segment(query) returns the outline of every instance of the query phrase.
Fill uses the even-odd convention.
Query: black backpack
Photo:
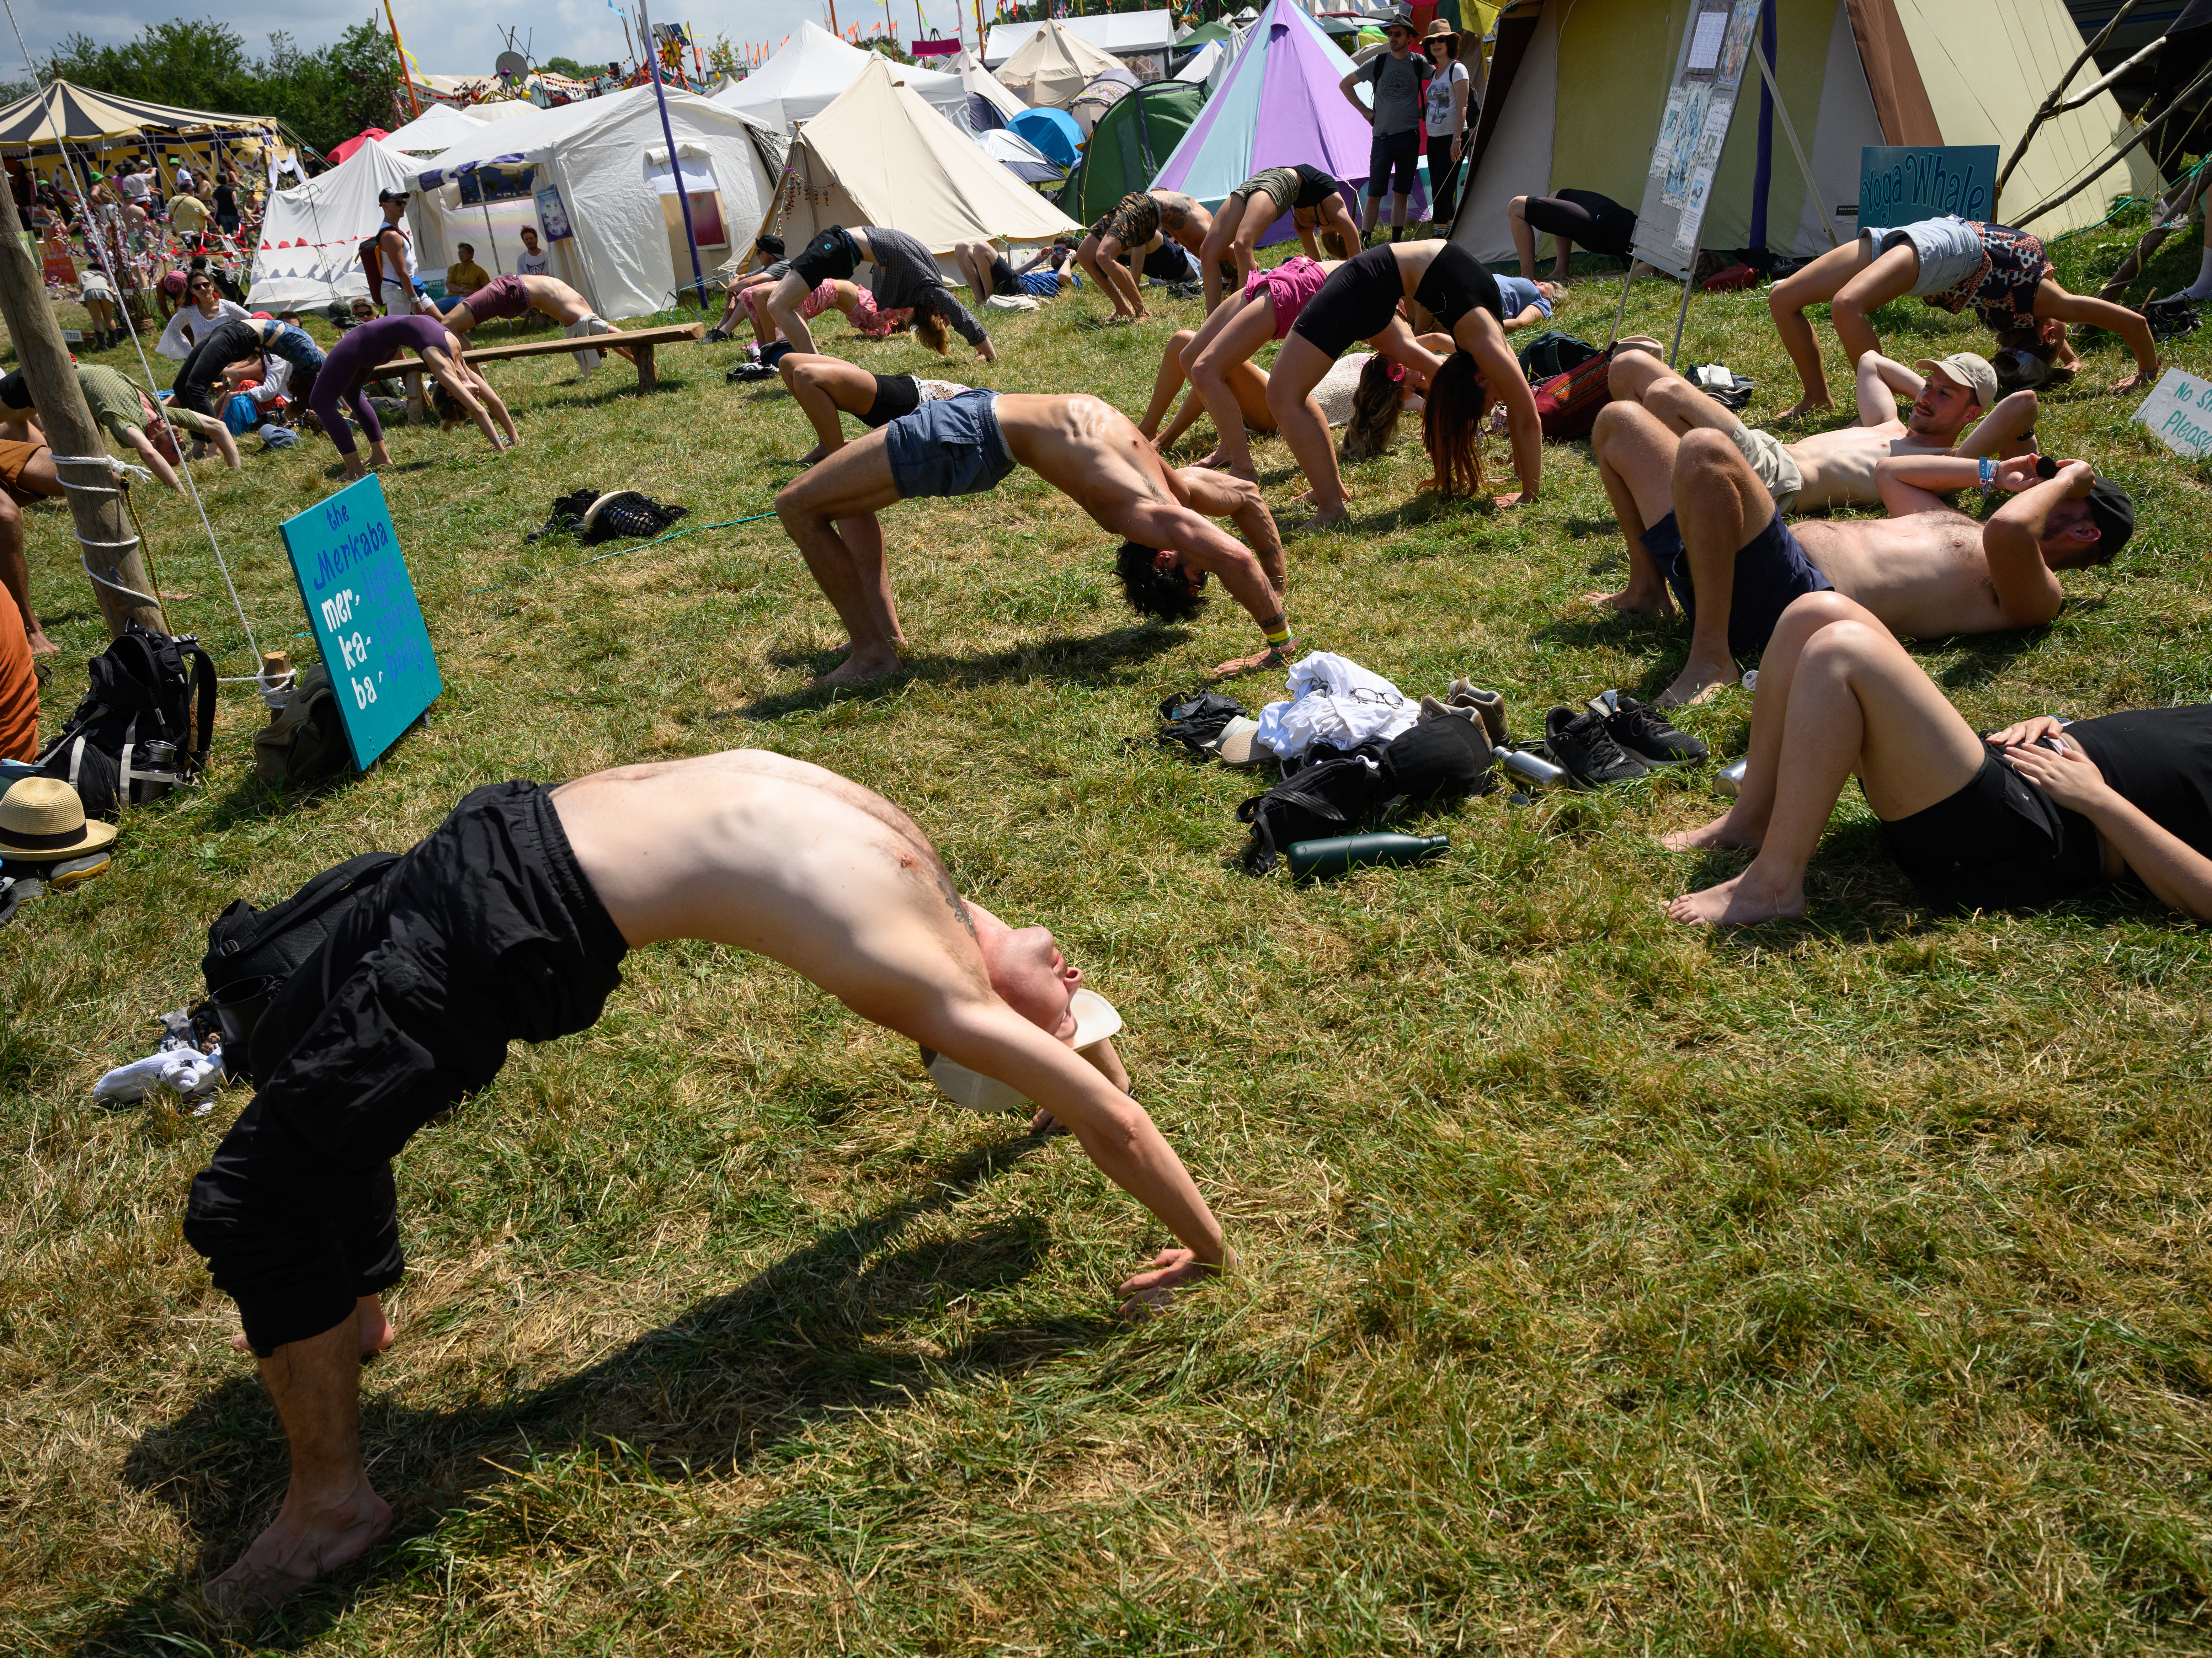
[[[1481,720],[1447,717],[1428,720],[1400,734],[1389,743],[1381,756],[1382,794],[1393,805],[1415,811],[1489,793],[1496,786],[1489,773],[1496,757]]]
[[[1546,330],[1534,336],[1519,352],[1518,360],[1531,386],[1540,386],[1601,355],[1601,349],[1570,334],[1556,330]]]
[[[360,854],[313,877],[290,897],[262,911],[243,898],[231,902],[210,926],[202,970],[222,1034],[226,1070],[258,1084],[266,1079],[254,1063],[251,1038],[263,1012],[294,973],[316,954],[350,905],[399,859],[399,854],[378,852]]]
[[[1384,797],[1382,770],[1376,754],[1381,744],[1366,744],[1364,750],[1310,762],[1284,779],[1266,793],[1246,800],[1237,808],[1237,820],[1250,826],[1251,840],[1243,857],[1247,874],[1263,875],[1273,870],[1280,855],[1297,841],[1356,833],[1373,805]]]
[[[89,661],[90,688],[59,733],[38,757],[40,774],[65,781],[79,794],[88,816],[113,820],[125,805],[142,805],[193,780],[205,763],[211,741],[217,688],[214,665],[194,635],[173,637],[131,623],[102,655]]]

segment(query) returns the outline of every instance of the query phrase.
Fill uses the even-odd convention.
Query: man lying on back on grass
[[[743,750],[599,772],[550,790],[520,780],[477,789],[431,835],[333,914],[329,939],[279,990],[246,1043],[258,1090],[193,1183],[184,1230],[239,1312],[290,1446],[291,1479],[278,1516],[204,1592],[227,1613],[270,1606],[370,1550],[390,1527],[391,1510],[370,1485],[357,1428],[360,1363],[394,1339],[379,1298],[404,1272],[391,1160],[421,1128],[494,1080],[513,1038],[545,1042],[595,1023],[628,950],[664,939],[699,938],[767,956],[794,969],[864,1017],[921,1043],[932,1078],[963,1103],[983,1109],[985,1080],[1041,1108],[1037,1127],[1065,1126],[1100,1170],[1136,1198],[1181,1242],[1120,1286],[1128,1315],[1234,1265],[1235,1255],[1184,1166],[1139,1104],[1111,1046],[1084,1032],[1080,981],[1042,926],[1015,930],[962,898],[929,839],[896,805],[831,772],[763,751]]]
[[[921,404],[815,464],[778,494],[776,511],[849,633],[849,655],[817,684],[857,683],[896,671],[906,643],[896,616],[878,512],[902,499],[967,495],[993,490],[1018,465],[1027,465],[1073,499],[1103,527],[1124,537],[1116,566],[1133,607],[1163,618],[1182,618],[1198,609],[1206,574],[1215,573],[1263,633],[1263,650],[1215,669],[1219,677],[1287,661],[1297,648],[1283,610],[1288,580],[1279,534],[1257,485],[1202,467],[1170,469],[1130,419],[1095,396],[1006,394],[978,388]],[[1210,515],[1231,518],[1250,547],[1210,522]]]

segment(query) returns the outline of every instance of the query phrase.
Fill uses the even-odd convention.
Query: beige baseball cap
[[[1031,1102],[1012,1087],[975,1071],[939,1053],[932,1059],[927,1068],[933,1081],[955,1104],[982,1114],[1020,1113],[1033,1109]],[[1070,1000],[1078,1024],[1072,1045],[1079,1053],[1117,1034],[1123,1026],[1118,1012],[1105,999],[1088,988],[1079,987]]]
[[[1922,374],[1940,374],[1974,394],[1980,408],[1986,412],[1999,400],[1998,378],[1994,366],[1981,355],[1969,352],[1958,352],[1939,360],[1920,360],[1914,366]]]

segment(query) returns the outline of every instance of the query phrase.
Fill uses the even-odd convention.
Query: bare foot
[[[1806,913],[1807,906],[1801,881],[1780,890],[1753,881],[1755,866],[1733,879],[1695,893],[1678,896],[1665,907],[1670,919],[1685,925],[1721,926],[1750,926],[1770,920],[1801,917]]]
[[[796,463],[803,467],[811,467],[827,457],[828,452],[825,446],[818,444],[799,458]]]
[[[1810,414],[1830,410],[1833,406],[1832,398],[1826,394],[1817,396],[1808,395],[1778,418],[1778,423],[1789,422]]]
[[[264,1612],[370,1551],[392,1527],[391,1508],[363,1480],[336,1503],[312,1504],[289,1493],[276,1521],[255,1540],[238,1562],[202,1587],[201,1594],[210,1609],[222,1615],[234,1617]]]
[[[1271,647],[1250,656],[1234,659],[1218,665],[1211,671],[1211,677],[1217,680],[1232,677],[1272,667],[1289,665],[1300,648],[1300,641],[1293,637],[1280,647]]]
[[[1716,663],[1702,663],[1693,657],[1671,686],[1656,700],[1660,707],[1692,706],[1704,702],[1722,689],[1738,682],[1738,674],[1733,661],[1724,659]]]
[[[1612,593],[1587,593],[1582,596],[1583,602],[1594,608],[1665,617],[1673,615],[1674,607],[1671,593],[1662,586],[1655,598],[1632,588]]]
[[[1710,847],[1729,847],[1756,850],[1763,844],[1764,825],[1753,829],[1749,824],[1735,824],[1734,809],[1698,828],[1670,833],[1659,837],[1660,845],[1667,850],[1678,852]]]
[[[838,667],[816,678],[811,683],[814,688],[864,683],[896,672],[902,665],[898,649],[888,646],[864,652],[857,649]]]
[[[31,656],[34,659],[59,655],[62,649],[41,631],[34,630],[27,635]]]

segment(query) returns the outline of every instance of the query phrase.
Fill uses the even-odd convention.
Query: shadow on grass
[[[1173,625],[1131,625],[1087,638],[1062,636],[1021,645],[1012,650],[968,659],[920,655],[909,657],[899,671],[858,685],[815,686],[763,698],[738,708],[710,712],[709,720],[736,717],[769,722],[799,710],[824,708],[835,700],[877,700],[891,696],[917,680],[969,690],[985,684],[1043,677],[1071,683],[1111,683],[1121,668],[1152,659],[1182,645],[1188,638],[1188,629]],[[804,653],[772,653],[770,659],[781,667],[802,667],[817,674],[827,672],[844,659],[841,649]]]
[[[933,1318],[948,1301],[1018,1284],[1043,1262],[1050,1236],[1035,1218],[997,1222],[958,1237],[897,1245],[910,1224],[949,1210],[990,1177],[1042,1150],[1050,1137],[1032,1133],[969,1154],[933,1173],[915,1196],[827,1234],[729,1292],[705,1299],[589,1367],[544,1388],[441,1409],[415,1409],[371,1394],[362,1402],[362,1438],[375,1478],[395,1514],[392,1531],[368,1558],[264,1619],[259,1644],[288,1650],[322,1636],[362,1597],[414,1570],[423,1543],[464,1513],[469,1499],[509,1483],[518,1467],[606,1447],[643,1447],[653,1478],[726,1478],[833,1413],[915,1403],[938,1387],[977,1376],[1016,1372],[1103,1339],[1116,1327],[1102,1315],[988,1327],[929,1360],[881,1345],[918,1317]],[[71,1649],[81,1654],[193,1649],[203,1627],[174,1603],[181,1591],[228,1564],[272,1515],[287,1467],[283,1439],[261,1383],[244,1374],[217,1385],[171,1424],[147,1433],[125,1457],[125,1483],[170,1506],[196,1538],[201,1558],[179,1576],[165,1576],[78,1637]]]

